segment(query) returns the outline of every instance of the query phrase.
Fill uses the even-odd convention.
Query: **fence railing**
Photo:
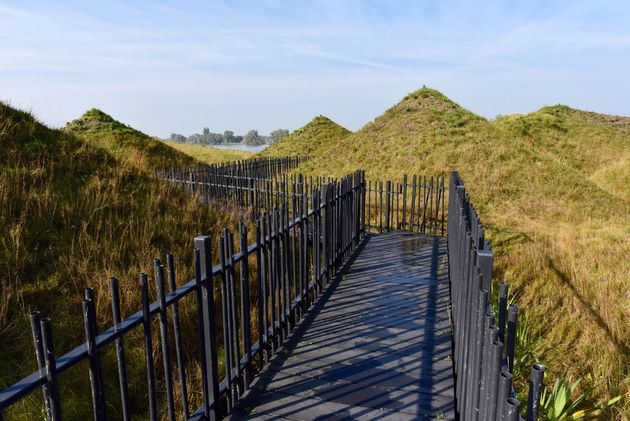
[[[414,175],[409,182],[409,176],[404,175],[402,183],[397,183],[390,180],[382,181],[366,181],[367,203],[366,229],[378,232],[387,232],[394,229],[444,236],[445,232],[445,197],[448,193],[444,181],[444,176],[431,177]]]
[[[215,177],[226,176],[230,176],[236,178],[270,178],[278,176],[298,167],[300,163],[307,161],[309,157],[291,156],[286,157],[270,158],[256,158],[212,164],[183,169],[179,168],[175,168],[157,172],[158,176],[162,178],[194,180],[203,180],[217,184]]]
[[[387,232],[394,229],[438,235],[445,235],[446,197],[448,192],[444,176],[404,176],[402,182],[386,181],[366,181],[366,230],[374,232]],[[247,177],[228,174],[197,174],[184,171],[177,173],[163,174],[162,178],[189,190],[194,194],[199,194],[201,198],[209,204],[217,204],[222,205],[227,202],[248,208],[254,218],[270,210],[284,205],[289,206],[291,215],[296,214],[296,200],[304,196],[311,200],[314,190],[319,189],[325,183],[333,183],[336,179],[323,177],[307,177],[300,174],[282,175],[275,177]]]
[[[146,362],[148,419],[158,419],[158,402],[165,402],[167,419],[174,420],[179,412],[185,419],[200,420],[218,419],[228,412],[249,386],[254,372],[262,366],[287,338],[291,330],[337,271],[346,257],[363,235],[365,186],[363,172],[357,172],[338,181],[313,190],[311,200],[304,196],[298,198],[298,215],[290,218],[287,205],[273,210],[256,221],[256,242],[248,245],[246,225],[241,224],[237,237],[240,251],[234,252],[234,235],[226,229],[220,241],[219,264],[212,267],[211,237],[203,236],[194,238],[196,278],[176,288],[173,255],[166,255],[166,269],[159,259],[153,261],[157,301],[149,302],[149,276],[144,272],[140,277],[141,310],[123,320],[120,312],[118,280],[111,279],[111,295],[114,325],[102,332],[97,332],[94,290],[86,289],[83,304],[86,342],[62,356],[54,355],[52,321],[35,312],[30,316],[39,370],[0,392],[0,418],[9,407],[41,389],[47,418],[54,421],[62,419],[60,388],[61,377],[71,368],[82,362],[88,361],[94,417],[98,420],[106,419],[108,408],[117,398],[106,396],[105,380],[102,367],[106,347],[115,346],[120,400],[120,413],[125,421],[133,418],[127,371],[125,340],[133,330],[142,329]],[[191,411],[181,342],[188,339],[181,334],[180,302],[187,297],[194,298],[198,329],[197,339],[203,401],[201,408]],[[221,350],[225,361],[224,376],[219,377],[219,357]],[[159,339],[153,337],[152,324],[159,323]],[[176,387],[181,395],[181,404],[176,409],[175,401]],[[157,347],[161,358],[153,357]],[[155,367],[161,359],[163,368]],[[176,362],[177,376],[172,368]]]
[[[462,421],[520,420],[520,403],[516,398],[512,385],[517,327],[518,305],[508,303],[508,287],[505,283],[500,285],[498,309],[494,310],[491,305],[493,254],[474,206],[470,201],[463,184],[457,172],[452,172],[450,180],[450,196],[448,214],[448,234],[449,268],[451,288],[452,319],[454,335],[454,366],[456,377],[456,396],[457,410]],[[542,389],[544,367],[535,363],[531,369],[530,385],[526,413],[526,421],[537,420]]]
[[[366,183],[363,171],[358,171],[340,180],[297,176],[272,179],[258,178],[266,189],[242,188],[246,203],[259,203],[260,216],[255,222],[255,242],[248,244],[247,226],[241,222],[237,235],[238,253],[234,249],[234,235],[228,229],[221,235],[219,250],[211,250],[211,237],[195,237],[195,279],[176,287],[173,255],[166,254],[166,267],[157,259],[153,261],[156,301],[150,302],[149,275],[141,273],[139,293],[143,308],[125,319],[121,316],[118,280],[110,282],[113,326],[99,333],[97,328],[94,290],[86,289],[83,304],[85,343],[62,356],[56,356],[53,347],[52,321],[35,312],[30,317],[39,370],[0,392],[0,416],[13,405],[41,389],[48,420],[61,420],[60,376],[82,362],[87,361],[95,420],[105,419],[113,401],[118,401],[121,417],[126,420],[134,417],[128,381],[125,341],[132,332],[141,333],[144,341],[148,410],[142,415],[154,420],[158,418],[158,403],[163,407],[170,421],[181,413],[185,419],[216,419],[228,413],[239,398],[247,391],[253,376],[277,350],[368,229],[379,231],[398,229],[441,235],[448,214],[447,230],[453,330],[456,408],[461,420],[520,420],[520,405],[512,388],[518,307],[508,304],[508,286],[500,285],[498,308],[494,310],[490,304],[493,256],[482,225],[457,173],[452,172],[448,190],[444,185],[444,178],[404,178],[402,183]],[[196,409],[191,408],[183,348],[186,340],[193,341],[201,373],[202,406]],[[529,395],[526,412],[528,421],[537,419],[544,368],[534,364],[531,373]],[[114,346],[119,398],[108,397],[103,366],[103,354]],[[193,335],[182,335],[180,309],[185,298],[193,301],[197,332]],[[159,339],[152,332],[153,324],[159,325]],[[219,263],[212,267],[213,257],[217,253]],[[233,185],[226,191],[232,194],[238,190]],[[231,175],[232,179],[254,179]],[[220,374],[220,355],[223,369]]]

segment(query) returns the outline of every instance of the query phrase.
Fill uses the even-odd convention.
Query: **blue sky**
[[[490,118],[500,114],[534,111],[544,105],[562,103],[579,108],[614,114],[630,115],[630,5],[623,1],[343,1],[262,1],[156,2],[152,1],[98,2],[58,0],[54,2],[0,1],[0,99],[31,111],[49,125],[61,126],[95,106],[121,120],[152,135],[168,136],[172,131],[189,135],[206,127],[219,132],[228,129],[241,133],[254,128],[265,134],[277,128],[297,129],[321,113],[355,131],[412,91],[426,85],[437,89],[474,112]]]

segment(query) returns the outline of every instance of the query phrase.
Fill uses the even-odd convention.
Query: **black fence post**
[[[50,318],[45,318],[40,320],[40,327],[42,334],[42,345],[44,357],[46,374],[46,378],[48,386],[49,398],[49,411],[47,415],[50,421],[61,421],[62,419],[57,376],[56,361],[54,354],[52,328]]]
[[[258,363],[261,368],[264,366],[264,349],[266,333],[264,332],[265,326],[264,321],[265,317],[264,302],[264,265],[262,251],[263,244],[261,236],[261,221],[259,218],[256,222],[256,255],[257,271],[256,275],[257,293],[257,303],[258,341],[259,345],[258,358]]]
[[[391,190],[391,181],[387,179],[386,184],[386,190],[385,201],[386,199],[385,208],[385,232],[389,232],[391,228],[390,222],[391,224],[391,195],[392,197]]]
[[[140,277],[143,323],[144,340],[145,342],[145,353],[147,377],[147,391],[149,402],[149,419],[152,421],[157,421],[157,403],[155,393],[155,378],[153,358],[153,349],[151,328],[150,307],[148,283],[148,277],[146,273],[142,273]]]
[[[45,373],[46,369],[45,353],[44,352],[41,325],[41,316],[39,311],[33,311],[30,315],[31,326],[36,356],[40,373]],[[42,384],[42,390],[45,407],[45,411],[48,419],[51,419],[50,392],[48,383]]]
[[[116,340],[116,346],[118,370],[119,382],[123,420],[126,421],[130,419],[131,415],[129,404],[128,387],[126,368],[126,362],[125,358],[123,337],[119,336]],[[112,312],[115,332],[118,332],[118,327],[121,321],[121,315],[119,297],[119,287],[117,278],[112,277],[110,280],[110,291],[112,299]]]
[[[503,414],[505,410],[505,404],[507,399],[511,397],[512,389],[512,376],[509,372],[501,371],[499,378],[498,393],[497,397],[496,420],[502,420]]]
[[[94,297],[94,291],[90,288],[85,288],[85,298],[83,301],[83,314],[87,348],[89,360],[89,367],[92,396],[94,419],[98,421],[106,419],[104,389],[100,362],[95,339],[97,334],[96,313]]]
[[[514,364],[514,360],[516,341],[516,333],[518,313],[518,305],[515,304],[511,304],[508,309],[507,331],[506,348],[506,357],[508,369],[509,373],[513,373]]]
[[[531,368],[529,383],[528,401],[526,415],[526,421],[537,421],[539,412],[540,402],[543,387],[544,371],[544,367],[539,364],[534,364]]]
[[[205,415],[210,420],[216,420],[221,418],[222,411],[220,407],[219,392],[218,369],[218,357],[216,333],[215,310],[215,305],[213,287],[213,278],[211,262],[211,238],[208,236],[197,236],[194,242],[196,251],[197,270],[196,278],[201,290],[202,312],[201,325],[203,328],[203,334],[201,338],[203,341],[202,370],[202,375],[205,379],[204,388],[206,396],[205,409]]]
[[[229,277],[227,265],[227,259],[226,234],[220,237],[220,255],[221,277],[221,306],[222,316],[223,338],[223,345],[225,364],[225,377],[227,384],[227,414],[231,413],[236,395],[233,384],[233,372],[234,364],[233,357],[231,311],[230,301],[231,302],[229,287]]]
[[[156,290],[159,307],[160,338],[164,371],[165,390],[167,399],[167,413],[169,421],[175,421],[174,401],[172,377],[172,371],[168,333],[168,319],[166,303],[166,293],[164,267],[159,259],[154,259],[154,273],[156,286]]]
[[[520,410],[520,405],[521,407],[520,401],[514,398],[508,398],[504,403],[503,421],[521,421]]]
[[[177,301],[172,305],[173,321],[173,327],[176,353],[181,394],[182,396],[182,407],[184,419],[187,419],[189,415],[189,407],[184,362],[182,354],[182,349],[180,325],[179,307]],[[173,255],[170,253],[166,254],[168,273],[168,280],[171,293],[173,293],[176,289],[176,279],[173,259]]]
[[[240,280],[241,316],[242,338],[246,363],[244,373],[243,383],[244,391],[248,390],[251,380],[252,369],[251,364],[252,355],[251,350],[251,332],[250,309],[249,282],[249,265],[248,256],[247,229],[245,225],[241,222],[239,226],[240,244],[241,255],[242,257],[241,263]]]

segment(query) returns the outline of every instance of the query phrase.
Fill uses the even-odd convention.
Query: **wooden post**
[[[197,303],[201,310],[200,325],[200,346],[202,353],[201,363],[202,367],[202,384],[204,391],[204,412],[206,417],[211,420],[220,419],[222,412],[220,407],[219,394],[218,367],[218,357],[215,315],[215,306],[211,260],[211,238],[207,236],[199,236],[194,239],[196,269]]]
[[[386,184],[386,202],[385,207],[386,205],[385,212],[385,228],[386,232],[389,232],[391,228],[390,223],[391,203],[391,181],[387,179]]]

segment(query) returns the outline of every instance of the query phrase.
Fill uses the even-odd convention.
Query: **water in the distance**
[[[265,149],[269,144],[257,145],[249,145],[241,144],[235,143],[237,144],[222,144],[210,145],[211,147],[224,149],[231,150],[238,150],[250,152],[255,153],[259,152]]]

